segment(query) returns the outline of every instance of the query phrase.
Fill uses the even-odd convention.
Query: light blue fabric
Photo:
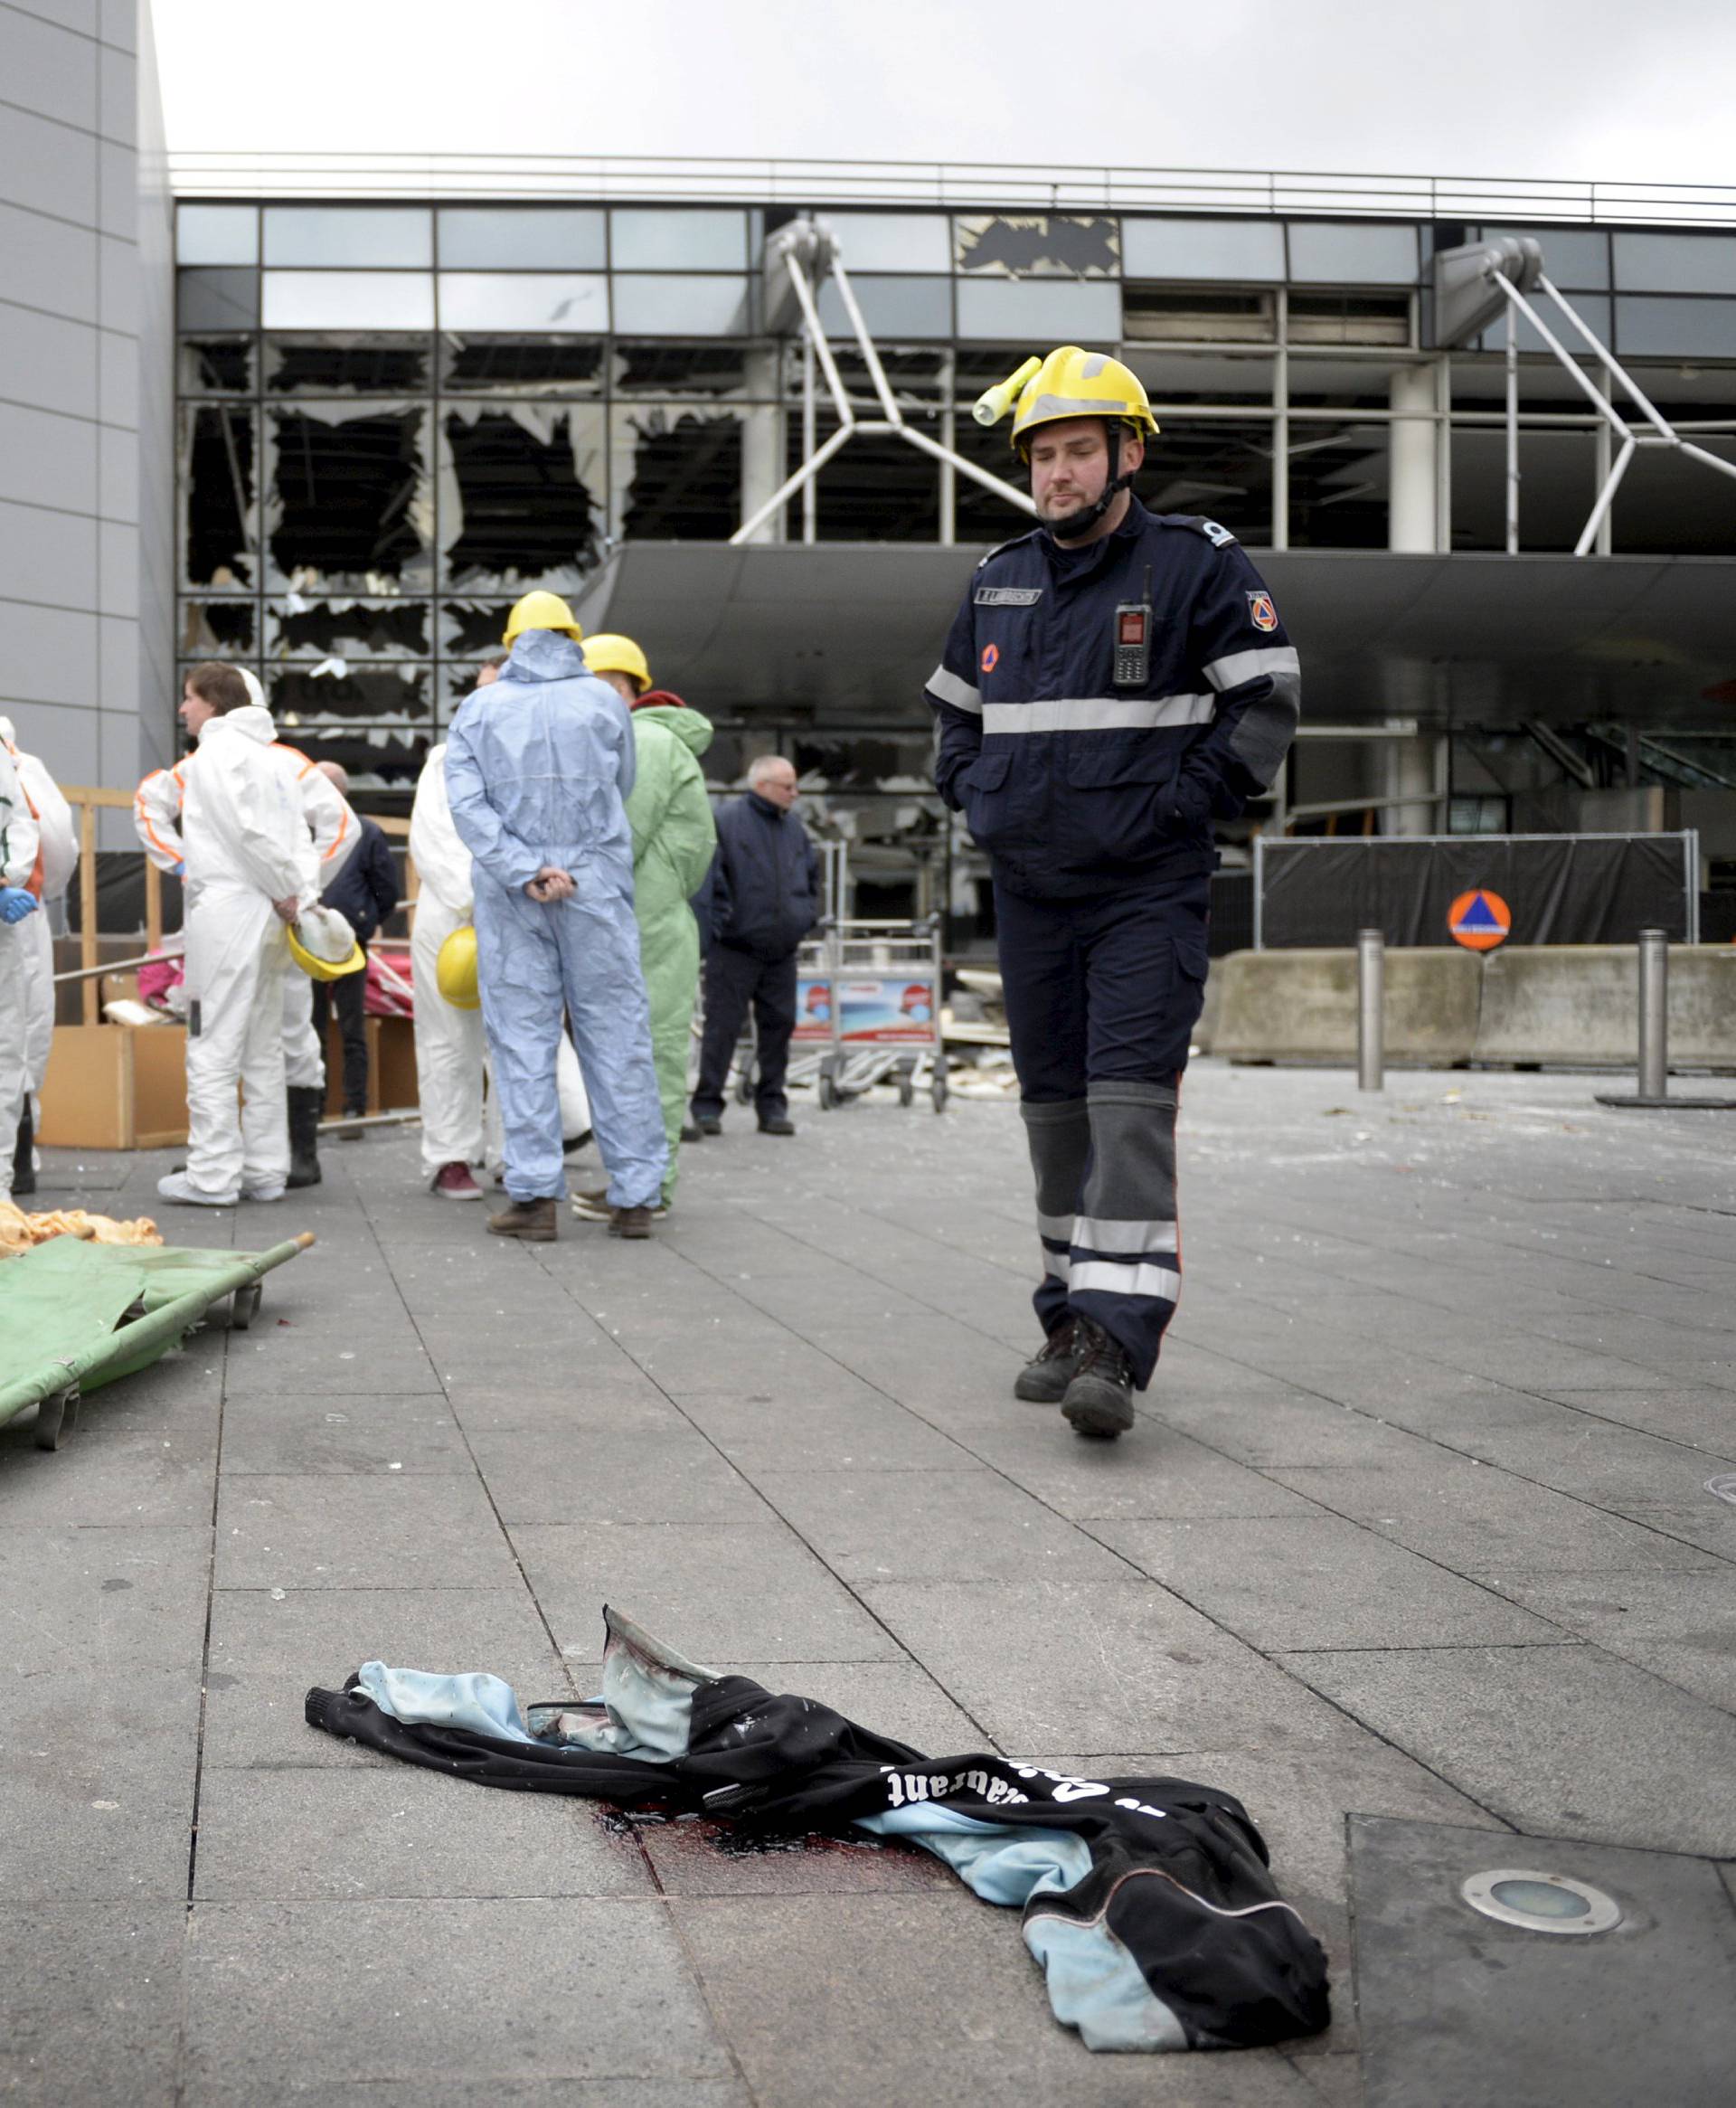
[[[633,904],[632,841],[623,803],[634,782],[635,746],[628,709],[613,689],[588,674],[580,648],[562,633],[537,630],[521,635],[499,679],[467,700],[448,733],[444,767],[453,824],[474,859],[475,917],[484,1026],[502,1115],[507,1192],[515,1202],[563,1196],[566,1188],[555,1066],[564,1004],[585,1081],[599,1152],[609,1171],[609,1201],[616,1207],[657,1204],[667,1161]],[[547,904],[531,901],[523,889],[545,865],[569,872],[576,888],[570,900]]]
[[[528,1743],[532,1740],[513,1687],[489,1672],[448,1675],[392,1668],[375,1659],[361,1665],[357,1682],[380,1709],[401,1721],[452,1726],[495,1737]]]

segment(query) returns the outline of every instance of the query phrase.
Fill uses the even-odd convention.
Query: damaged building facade
[[[1068,341],[1114,349],[1142,375],[1163,428],[1141,485],[1155,509],[1211,515],[1254,549],[1307,660],[1309,726],[1277,800],[1249,825],[1418,833],[1698,823],[1710,887],[1736,882],[1736,653],[1719,610],[1736,583],[1736,485],[1662,446],[1640,453],[1587,555],[1571,553],[1610,464],[1610,428],[1524,324],[1517,339],[1519,548],[1509,549],[1505,329],[1449,350],[1434,345],[1429,273],[1435,251],[1502,232],[1535,232],[1555,282],[1684,436],[1736,461],[1736,232],[1546,197],[1494,221],[1371,194],[1345,210],[1283,208],[1274,185],[1191,210],[1128,177],[1114,209],[1034,210],[885,171],[878,200],[859,174],[815,166],[802,197],[731,196],[718,170],[663,163],[653,199],[587,197],[477,198],[476,166],[456,165],[420,198],[312,194],[326,184],[280,171],[250,193],[221,168],[182,171],[176,229],[176,646],[183,663],[215,653],[255,666],[291,737],[343,762],[373,804],[401,810],[422,758],[466,695],[514,598],[537,585],[571,596],[589,625],[639,635],[656,674],[718,721],[708,768],[720,792],[739,787],[751,753],[776,747],[794,758],[820,822],[850,841],[858,913],[973,912],[968,850],[929,792],[921,684],[975,556],[1029,524],[1007,500],[886,431],[859,433],[744,544],[730,541],[839,423],[809,349],[767,296],[766,240],[804,211],[828,222],[905,419],[960,458],[1016,480],[1005,431],[976,427],[969,405],[1031,352]],[[818,291],[843,383],[873,419],[873,390],[836,282]]]

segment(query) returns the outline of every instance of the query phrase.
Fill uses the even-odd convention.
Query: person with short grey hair
[[[795,766],[784,756],[762,753],[749,765],[747,795],[727,802],[717,817],[718,849],[712,877],[712,941],[704,969],[705,1023],[699,1078],[690,1108],[694,1123],[705,1135],[720,1134],[731,1061],[750,1005],[753,1007],[758,1043],[756,1107],[760,1133],[792,1135],[784,1081],[797,1007],[797,949],[819,917],[819,858],[803,824],[792,810],[798,794]]]

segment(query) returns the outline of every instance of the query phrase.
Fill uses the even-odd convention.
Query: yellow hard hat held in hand
[[[474,926],[465,925],[452,931],[442,942],[437,959],[437,985],[441,997],[454,1007],[473,1012],[480,1007],[476,939]]]
[[[331,981],[366,969],[366,957],[347,921],[336,910],[321,905],[303,911],[297,922],[287,929],[288,944],[294,962],[314,980]]]
[[[562,631],[577,642],[581,640],[582,631],[566,600],[553,592],[539,589],[524,595],[511,610],[502,640],[509,648],[524,631],[534,629]]]
[[[614,633],[599,633],[585,638],[583,648],[588,669],[595,676],[613,672],[627,675],[642,695],[651,685],[651,675],[644,651],[632,638]]]

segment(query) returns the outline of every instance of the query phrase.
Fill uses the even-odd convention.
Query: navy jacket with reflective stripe
[[[1211,818],[1234,817],[1275,780],[1297,723],[1298,660],[1257,571],[1231,534],[1207,519],[1151,514],[1135,498],[1122,525],[1086,556],[1061,551],[1041,528],[995,551],[976,570],[925,695],[937,717],[936,784],[945,802],[964,813],[976,840],[991,856],[997,879],[1014,891],[1047,898],[1100,893],[1106,877],[1184,875],[1214,868]],[[1137,688],[1113,684],[1117,608],[1144,600],[1147,567],[1153,613],[1147,679]]]

